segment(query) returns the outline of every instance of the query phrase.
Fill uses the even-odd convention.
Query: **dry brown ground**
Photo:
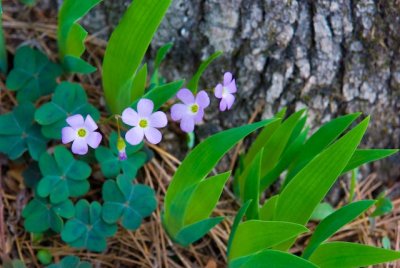
[[[161,211],[166,189],[180,161],[161,147],[152,147],[157,156],[144,169],[137,178],[140,182],[149,185],[156,190],[159,205],[156,211],[143,224],[139,230],[133,232],[120,229],[116,236],[108,240],[108,250],[100,254],[90,253],[73,249],[67,246],[56,236],[46,238],[39,244],[32,243],[29,233],[25,232],[22,226],[23,220],[21,216],[22,209],[31,196],[31,192],[25,188],[21,173],[25,165],[7,161],[4,157],[0,157],[0,253],[10,258],[18,258],[24,261],[28,267],[40,267],[35,256],[39,249],[48,249],[57,260],[66,255],[73,254],[90,261],[97,267],[226,267],[226,245],[233,218],[239,206],[227,186],[216,211],[215,215],[227,215],[226,220],[215,228],[199,242],[187,248],[183,248],[172,243],[163,230],[160,220]],[[19,44],[23,43],[39,47],[55,60],[56,56],[56,14],[36,7],[32,9],[20,6],[16,1],[3,1],[5,13],[3,17],[8,50],[12,55]],[[332,240],[356,241],[371,245],[382,246],[382,238],[388,235],[392,243],[392,248],[399,250],[400,236],[400,197],[394,201],[394,211],[383,217],[378,218],[375,224],[371,223],[368,217],[363,217],[347,226],[334,236]],[[90,76],[75,76],[67,79],[82,83],[89,95],[90,101],[98,106],[102,107],[100,71]],[[106,43],[93,33],[87,41],[88,49],[85,57],[101,71],[101,61]],[[356,199],[373,198],[373,192],[383,186],[376,174],[370,174],[357,186]],[[0,114],[9,111],[17,103],[13,93],[2,90],[0,94]],[[92,179],[92,191],[88,194],[90,201],[98,198],[101,184],[103,180],[96,167]],[[292,251],[300,252],[309,237],[309,233],[300,238]],[[387,192],[399,196],[394,192],[399,190],[400,182],[392,184]],[[342,199],[346,201],[348,185],[343,181],[340,186],[345,194]],[[100,129],[107,134],[114,126],[104,125]],[[399,263],[386,265],[381,267],[400,267]],[[4,77],[1,78],[0,87],[4,89]],[[243,147],[239,146],[236,150],[233,159]],[[315,228],[315,223],[310,223],[310,229]]]

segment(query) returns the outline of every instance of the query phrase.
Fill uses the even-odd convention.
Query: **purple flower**
[[[229,110],[232,106],[235,100],[235,96],[232,94],[237,92],[236,82],[233,78],[232,73],[228,72],[227,71],[224,75],[224,81],[222,86],[222,84],[218,84],[215,89],[215,97],[221,99],[220,105],[219,107],[220,111],[222,111]]]
[[[94,131],[98,129],[98,126],[90,115],[87,115],[86,119],[84,120],[83,116],[79,114],[68,117],[66,120],[69,126],[62,128],[62,141],[64,145],[73,141],[72,146],[72,152],[79,155],[85,155],[88,151],[88,145],[94,149],[98,147],[102,139],[102,135],[98,132]]]
[[[126,145],[124,140],[120,136],[118,137],[117,146],[119,160],[123,161],[127,159],[126,149]]]
[[[183,131],[189,133],[193,131],[195,124],[201,122],[203,118],[204,114],[204,109],[210,105],[210,99],[205,91],[200,91],[195,97],[189,89],[183,88],[177,94],[178,99],[184,103],[179,103],[172,106],[171,111],[171,116],[174,121],[180,121],[180,126]]]
[[[125,138],[130,144],[135,145],[140,144],[145,137],[152,144],[156,144],[160,142],[162,138],[162,133],[156,128],[161,128],[167,126],[167,118],[164,112],[158,111],[153,114],[154,105],[152,101],[148,99],[141,99],[138,103],[137,108],[137,112],[131,108],[125,109],[122,114],[122,121],[126,124],[134,127],[126,133]]]

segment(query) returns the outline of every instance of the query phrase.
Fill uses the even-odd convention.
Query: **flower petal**
[[[150,116],[153,111],[154,107],[154,102],[148,99],[142,99],[138,102],[137,109],[139,117],[146,117]]]
[[[222,98],[223,90],[223,86],[222,84],[218,84],[215,88],[214,93],[215,97],[218,98]]]
[[[232,106],[235,100],[235,96],[231,94],[227,94],[224,98],[226,102],[227,106],[228,111],[230,109],[231,109]]]
[[[62,130],[62,143],[65,144],[72,142],[76,137],[76,131],[71,127],[64,127]]]
[[[161,132],[157,129],[153,127],[149,127],[144,130],[144,132],[145,136],[149,143],[153,144],[157,144],[161,141],[162,137],[162,136]]]
[[[96,149],[99,145],[102,139],[102,135],[98,132],[91,132],[86,139],[88,145],[94,149]]]
[[[126,133],[125,138],[129,144],[130,143],[132,145],[136,145],[142,142],[142,141],[144,137],[144,132],[142,128],[138,127],[135,127],[131,129]]]
[[[164,127],[166,126],[168,122],[167,117],[165,113],[160,111],[158,111],[154,113],[149,117],[149,122],[151,127],[160,128]]]
[[[126,108],[123,112],[121,117],[123,122],[128,125],[133,126],[137,126],[139,122],[139,116],[137,112],[131,108]]]
[[[229,85],[232,80],[232,76],[233,77],[231,72],[226,72],[224,75],[224,86],[225,86]]]
[[[182,118],[182,120],[180,124],[181,129],[185,132],[188,133],[193,132],[195,123],[194,120],[194,118],[190,116],[185,116],[187,117]]]
[[[210,100],[207,93],[203,90],[199,92],[196,97],[196,101],[195,102],[203,109],[209,106],[210,102]]]
[[[174,121],[178,121],[182,119],[185,115],[187,115],[188,108],[187,105],[179,103],[178,104],[174,104],[171,108],[171,116]]]
[[[178,99],[179,99],[185,104],[193,104],[195,100],[193,93],[188,89],[184,88],[180,90],[179,91],[177,94]]]
[[[72,145],[72,152],[79,155],[83,155],[87,153],[88,151],[88,146],[86,140],[82,138],[78,138],[76,139],[75,139]]]
[[[229,93],[236,93],[237,91],[236,82],[234,78],[231,83],[227,86],[226,87]]]
[[[76,128],[80,127],[84,125],[84,119],[82,115],[78,114],[74,115],[73,115],[67,118],[66,121],[71,127]]]
[[[85,120],[84,124],[87,130],[92,131],[94,131],[99,128],[98,127],[96,123],[90,115],[87,115],[86,119]]]
[[[222,98],[219,106],[220,111],[225,111],[227,108],[227,103],[225,98]]]
[[[202,121],[204,116],[204,110],[202,109],[201,108],[195,116],[194,119],[195,123],[198,123]]]

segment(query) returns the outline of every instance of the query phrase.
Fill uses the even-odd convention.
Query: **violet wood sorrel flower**
[[[232,106],[235,100],[235,96],[232,94],[237,92],[236,82],[233,78],[232,73],[228,72],[227,71],[224,75],[224,79],[223,84],[218,84],[215,89],[214,93],[217,98],[221,99],[219,108],[221,112],[222,111],[229,110]]]
[[[183,131],[189,133],[193,131],[195,124],[201,122],[203,118],[204,114],[204,109],[210,105],[210,99],[205,91],[201,91],[195,96],[189,89],[183,88],[177,94],[178,99],[184,103],[178,103],[173,105],[171,109],[171,116],[174,121],[180,121],[180,126]]]
[[[125,138],[131,145],[136,145],[143,141],[144,137],[146,138],[148,142],[152,144],[156,144],[160,142],[162,138],[162,133],[156,128],[161,128],[167,126],[167,118],[165,112],[158,111],[153,113],[154,104],[151,100],[147,99],[141,99],[138,103],[137,108],[137,112],[131,108],[127,108],[123,111],[122,116],[122,121],[126,124],[133,127],[126,133]]]
[[[62,128],[62,140],[63,144],[66,144],[72,142],[72,152],[79,155],[85,155],[88,151],[88,145],[94,149],[98,147],[102,139],[102,135],[98,132],[94,131],[98,129],[98,127],[93,118],[88,114],[85,120],[82,115],[78,114],[77,115],[73,115],[67,118],[66,121],[69,126]]]
[[[126,148],[126,144],[124,140],[121,136],[119,136],[117,142],[117,147],[119,160],[123,161],[126,160],[127,160]]]

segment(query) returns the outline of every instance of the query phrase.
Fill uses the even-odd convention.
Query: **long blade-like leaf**
[[[252,202],[252,200],[249,200],[245,203],[244,203],[236,215],[233,223],[232,226],[228,242],[227,249],[227,253],[228,257],[229,257],[232,241],[236,233],[236,231],[244,216],[247,211],[247,210]]]
[[[344,169],[349,161],[360,142],[368,126],[369,118],[369,116],[340,139],[317,156],[296,175],[280,194],[275,213],[275,220],[285,221],[303,224],[307,223],[315,208],[323,199]]]
[[[130,90],[130,87],[123,87],[133,79],[140,65],[154,35],[162,20],[172,0],[135,0],[129,7],[117,27],[113,32],[106,50],[103,65],[103,86],[106,100],[111,112],[116,114],[121,112],[126,107],[118,107],[116,96],[118,96],[120,90]]]
[[[250,220],[239,224],[232,242],[229,256],[230,260],[253,254],[259,251],[266,249],[295,237],[296,237],[300,234],[308,231],[308,229],[302,225],[292,223],[276,221],[268,221]]]
[[[400,252],[364,245],[345,242],[333,242],[329,243],[323,244],[317,248],[311,256],[310,261],[324,268],[345,268],[364,267],[400,259]]]
[[[396,149],[357,149],[346,167],[343,172],[347,172],[362,165],[370,162],[379,160],[390,156],[398,152],[400,150]]]
[[[322,220],[315,230],[306,248],[303,253],[302,257],[308,259],[310,256],[319,245],[326,240],[341,228],[348,223],[353,220],[370,207],[376,202],[372,200],[364,200],[352,203],[351,203],[341,208]]]

